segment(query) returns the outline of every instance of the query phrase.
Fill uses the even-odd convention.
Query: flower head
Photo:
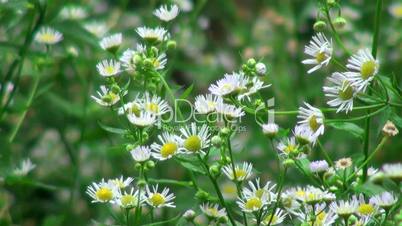
[[[216,84],[212,84],[209,88],[209,91],[213,94],[219,96],[225,96],[236,93],[239,93],[247,89],[247,84],[249,83],[249,79],[242,72],[238,73],[234,72],[231,74],[225,74],[224,78],[217,81]]]
[[[131,153],[133,159],[138,162],[144,162],[150,159],[151,155],[151,149],[147,146],[139,146],[129,152]]]
[[[243,112],[242,108],[237,108],[236,106],[228,104],[222,103],[224,102],[219,102],[216,107],[216,112],[224,117],[229,121],[232,119],[233,119],[239,118],[245,115],[244,110]]]
[[[391,208],[398,200],[397,196],[396,196],[391,192],[387,192],[387,191],[380,194],[374,196],[370,198],[370,203],[372,203],[382,208],[387,210]]]
[[[161,193],[158,190],[158,185],[152,187],[152,191],[147,185],[146,190],[146,202],[151,206],[154,208],[158,208],[165,207],[175,208],[174,202],[172,201],[176,198],[175,197],[173,193],[169,193],[169,188],[164,188]]]
[[[128,191],[130,192],[125,191],[123,192],[119,191],[115,200],[114,203],[123,208],[129,209],[135,207],[139,204],[141,205],[145,200],[141,198],[139,201],[139,192],[137,191],[134,192],[134,188],[132,188]]]
[[[142,111],[142,112],[139,113],[139,115],[133,114],[128,114],[127,117],[130,122],[135,125],[139,127],[148,127],[154,125],[157,121],[156,117],[154,114],[147,112]]]
[[[199,129],[195,123],[191,123],[191,125],[180,129],[181,132],[183,137],[181,139],[181,147],[185,152],[186,153],[203,153],[203,149],[207,148],[210,144],[210,140],[209,138],[210,136],[208,126],[204,123]]]
[[[343,200],[332,202],[330,205],[330,209],[339,216],[346,219],[357,211],[358,205],[357,201],[353,199],[351,200]]]
[[[223,173],[231,180],[234,181],[242,181],[246,180],[251,177],[252,173],[252,164],[250,163],[245,162],[241,165],[239,164],[234,166],[234,173],[231,165],[227,165],[222,168]]]
[[[351,56],[348,60],[347,68],[351,71],[345,73],[352,86],[356,87],[357,91],[361,91],[364,92],[367,87],[374,78],[374,76],[378,73],[379,67],[379,62],[373,57],[368,49],[361,49],[355,54]]]
[[[302,125],[298,125],[294,128],[293,133],[297,141],[300,145],[312,144],[314,145],[317,139],[317,137],[315,136],[313,131],[309,128],[305,126]]]
[[[318,136],[323,134],[325,129],[324,124],[324,116],[320,109],[314,107],[307,103],[304,103],[305,107],[299,107],[299,113],[297,117],[297,118],[301,120],[297,123],[304,126],[305,126],[310,129],[314,132],[314,136]]]
[[[275,136],[278,132],[279,130],[279,126],[275,123],[266,123],[268,124],[263,124],[262,126],[262,130],[264,134],[271,137]]]
[[[100,86],[100,91],[97,91],[98,97],[92,95],[91,98],[95,100],[99,105],[104,106],[111,106],[115,104],[120,100],[120,96],[104,86]],[[124,96],[128,92],[124,92],[122,95]]]
[[[149,113],[154,115],[159,116],[171,111],[171,109],[167,102],[160,97],[156,95],[151,95],[151,94],[147,92],[144,94],[143,101],[141,104],[144,110]]]
[[[117,75],[121,72],[120,67],[120,62],[113,60],[104,60],[102,61],[96,65],[98,72],[101,76],[108,77]]]
[[[122,33],[118,33],[104,38],[100,41],[100,45],[102,49],[112,51],[110,52],[114,52],[118,49],[122,42]]]
[[[160,27],[153,28],[145,27],[140,27],[136,29],[137,34],[142,38],[147,41],[151,43],[158,43],[164,41],[168,39],[169,35],[168,31],[164,28]]]
[[[353,199],[357,202],[358,206],[356,210],[356,212],[359,216],[364,217],[370,217],[375,215],[378,211],[378,206],[371,202],[366,202],[363,195],[361,194],[358,196],[353,196],[352,199]]]
[[[116,197],[117,193],[117,187],[111,182],[106,182],[103,178],[102,181],[98,183],[93,182],[92,185],[88,185],[86,192],[93,200],[92,202],[102,202],[100,203],[111,202]]]
[[[177,16],[179,13],[179,7],[176,5],[171,5],[170,8],[166,5],[162,5],[160,8],[155,10],[153,14],[161,20],[164,21],[170,21],[177,17]]]
[[[311,41],[310,41],[309,45],[305,46],[305,54],[309,55],[311,58],[302,61],[303,64],[312,65],[316,65],[308,71],[309,74],[319,69],[324,66],[327,66],[331,59],[332,55],[333,48],[332,47],[332,40],[328,41],[324,34],[320,33],[316,34],[318,35],[313,36]]]
[[[337,169],[345,169],[350,167],[350,165],[351,167],[353,163],[351,158],[343,158],[339,159],[338,161],[336,161],[335,165]]]
[[[60,16],[62,19],[69,20],[78,20],[86,18],[88,15],[87,11],[83,7],[74,5],[70,5],[70,6],[63,7],[61,11],[60,12]]]
[[[324,160],[317,160],[319,161],[315,161],[311,162],[309,168],[310,166],[310,171],[314,173],[321,173],[326,171],[330,168],[329,167],[328,163]]]
[[[332,76],[327,78],[329,86],[324,86],[323,88],[326,97],[331,99],[326,103],[333,107],[338,107],[337,112],[344,111],[347,113],[353,109],[353,100],[356,94],[357,94],[355,89],[352,85],[347,76],[343,73],[336,72],[331,75]]]
[[[107,182],[110,182],[114,184],[117,188],[122,189],[126,188],[127,187],[132,183],[134,179],[132,177],[128,177],[124,180],[123,176],[122,176],[119,178],[111,179]]]
[[[21,176],[25,176],[34,169],[36,168],[36,165],[32,163],[32,161],[28,158],[24,160],[21,163],[20,167],[18,167],[12,172],[16,175]]]
[[[200,207],[201,211],[209,218],[213,219],[217,219],[228,216],[227,215],[225,208],[219,209],[219,205],[217,204],[203,203]]]
[[[395,163],[391,164],[387,164],[383,165],[382,170],[383,171],[385,176],[391,179],[398,181],[402,181],[402,163]]]
[[[200,95],[195,98],[195,104],[194,102],[195,108],[199,114],[207,114],[215,111],[218,104],[222,102],[224,102],[223,101],[221,97],[210,94],[206,94],[208,95]]]
[[[108,30],[107,24],[103,22],[93,21],[84,24],[84,28],[89,32],[99,38],[103,36]]]
[[[52,28],[48,27],[43,27],[36,33],[35,37],[35,41],[39,42],[44,44],[51,45],[55,44],[59,42],[63,39],[63,34],[58,31]]]
[[[395,125],[394,124],[394,123],[388,120],[384,126],[382,130],[383,133],[387,136],[396,136],[399,132]]]
[[[275,212],[276,213],[269,213],[264,216],[263,215],[262,225],[278,225],[282,223],[285,220],[286,214],[284,211],[278,208],[277,208]]]
[[[238,100],[241,100],[246,99],[250,101],[252,95],[258,92],[259,90],[270,87],[271,85],[272,84],[265,85],[263,81],[261,81],[258,77],[254,77],[251,82],[252,83],[247,86],[249,86],[246,91],[245,91],[238,96]]]
[[[153,157],[161,161],[169,159],[180,152],[180,143],[179,138],[175,135],[165,132],[160,135],[158,135],[158,140],[159,138],[160,143],[156,143],[156,142],[151,145],[152,150],[154,151],[152,154]]]
[[[299,146],[296,142],[294,137],[290,137],[292,138],[288,138],[281,140],[277,146],[277,148],[280,152],[280,155],[287,158],[288,157],[299,157],[300,152],[299,147]]]

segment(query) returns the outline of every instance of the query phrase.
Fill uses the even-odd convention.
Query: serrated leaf
[[[364,129],[363,129],[359,126],[353,123],[349,122],[330,122],[332,123],[328,123],[328,125],[336,129],[341,130],[348,132],[352,135],[360,139],[363,139],[364,133]]]

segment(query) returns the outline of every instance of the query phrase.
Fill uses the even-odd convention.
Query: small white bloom
[[[270,136],[274,136],[278,133],[279,129],[279,126],[277,124],[273,123],[262,124],[262,129],[264,134]]]
[[[14,169],[13,173],[18,176],[25,176],[34,169],[36,168],[36,165],[32,163],[32,161],[28,158],[24,160],[21,163],[20,167],[18,167],[15,169]]]
[[[98,183],[93,182],[92,184],[87,187],[86,193],[93,199],[91,203],[99,202],[104,203],[108,202],[112,202],[115,197],[116,197],[118,193],[117,188],[112,182],[106,182],[103,178],[102,181]]]
[[[180,11],[178,6],[176,5],[171,5],[170,8],[166,5],[162,5],[160,8],[155,10],[153,14],[161,20],[166,22],[169,21],[174,20],[172,19],[176,18]]]
[[[156,95],[151,95],[151,94],[147,92],[144,94],[143,101],[141,104],[144,110],[147,112],[156,116],[159,116],[171,111],[171,107],[169,106],[167,102],[160,97]]]
[[[267,204],[267,200],[266,196],[259,197],[256,196],[252,197],[248,197],[240,198],[240,196],[236,202],[241,210],[242,211],[248,213],[257,212],[264,208]]]
[[[98,97],[92,95],[91,98],[95,100],[99,105],[104,106],[111,106],[115,104],[120,100],[120,96],[119,95],[114,93],[110,90],[104,86],[100,86],[100,91],[97,91]],[[125,92],[122,94],[123,96],[127,94],[127,92]]]
[[[35,41],[36,41],[43,44],[51,45],[55,44],[59,42],[63,39],[63,34],[58,31],[52,28],[48,27],[43,27],[36,33],[35,37]]]
[[[127,177],[125,180],[122,175],[120,178],[111,179],[107,182],[110,182],[114,184],[117,188],[122,189],[126,188],[127,187],[132,183],[134,179],[131,177]]]
[[[138,115],[134,114],[128,114],[127,117],[130,122],[135,125],[139,127],[146,127],[154,125],[157,121],[156,117],[154,114],[147,112],[140,112]]]
[[[326,172],[329,168],[329,167],[328,163],[324,160],[317,160],[319,161],[315,161],[311,162],[309,167],[311,172],[315,173],[319,173]]]
[[[209,147],[210,143],[210,135],[208,127],[206,124],[203,124],[200,129],[198,129],[196,124],[195,123],[191,123],[191,125],[184,128],[181,128],[180,131],[183,137],[181,139],[181,149],[186,153],[200,153],[204,154],[203,149]]]
[[[118,113],[119,115],[128,114],[133,114],[137,116],[139,116],[141,112],[141,104],[137,98],[139,97],[137,95],[137,97],[134,101],[128,102],[118,109]]]
[[[175,3],[179,6],[182,11],[186,12],[190,12],[193,8],[193,4],[191,0],[174,0]]]
[[[119,191],[116,198],[113,202],[119,206],[123,208],[125,208],[129,209],[135,207],[139,204],[141,205],[145,200],[142,197],[139,201],[139,192],[137,191],[134,192],[134,188],[132,188],[128,191],[130,192],[125,191],[123,192]]]
[[[402,163],[395,163],[391,164],[387,164],[383,165],[382,170],[383,171],[385,176],[391,179],[398,181],[402,181]]]
[[[274,214],[270,213],[266,214],[267,215],[263,216],[262,225],[278,225],[282,223],[284,221],[287,214],[282,210],[278,208],[277,208]]]
[[[91,22],[84,24],[84,27],[86,30],[94,35],[99,38],[103,36],[108,30],[108,29],[107,25],[103,22],[100,22],[94,21],[92,22]]]
[[[144,162],[150,159],[151,155],[151,149],[147,146],[139,146],[129,152],[131,153],[133,159],[137,162]]]
[[[146,48],[146,46],[145,45],[137,44],[136,49],[134,50],[130,49],[126,49],[122,54],[122,55],[119,60],[122,62],[122,66],[131,71],[134,70],[135,70],[137,61],[136,63],[134,60],[134,56],[135,56],[138,54],[142,54],[145,52]]]
[[[335,167],[338,169],[346,169],[352,166],[353,162],[351,158],[342,158],[338,160],[335,163]]]
[[[237,108],[236,106],[228,104],[222,103],[224,102],[219,102],[216,107],[216,112],[219,114],[223,115],[223,117],[229,121],[232,119],[240,118],[241,117],[245,115],[244,110],[243,112],[242,108]]]
[[[252,80],[251,85],[246,91],[242,93],[238,96],[238,100],[241,100],[246,99],[250,101],[252,95],[258,92],[259,90],[270,87],[271,85],[272,84],[266,85],[263,84],[265,83],[258,78],[259,77],[254,77]]]
[[[244,162],[244,163],[240,165],[240,164],[234,166],[234,171],[233,173],[233,168],[230,164],[223,167],[222,170],[223,172],[230,180],[235,181],[242,181],[246,180],[250,178],[252,174],[252,164],[250,163]]]
[[[373,167],[369,167],[367,170],[367,176],[371,177],[372,176],[373,176],[379,172],[379,169],[377,169]],[[357,171],[357,175],[356,173],[357,176],[361,176],[363,175],[363,171],[361,168],[358,172],[357,169],[359,168],[355,167],[355,171]]]
[[[277,186],[269,181],[266,182],[264,186],[261,186],[260,182],[260,178],[257,178],[254,183],[251,181],[248,182],[249,187],[244,187],[242,191],[243,196],[247,198],[254,197],[260,197],[258,198],[264,199],[269,203],[273,201],[275,201],[275,196],[273,192],[272,191]]]
[[[121,66],[119,62],[112,59],[110,60],[104,60],[100,62],[96,65],[98,72],[101,76],[108,77],[117,75],[121,72],[120,68]]]
[[[299,146],[300,145],[296,144],[296,141],[294,137],[290,137],[292,138],[288,138],[281,140],[277,146],[277,148],[280,152],[280,156],[284,157],[285,158],[291,157],[292,158],[294,157],[299,158],[303,156],[301,154],[300,156]]]
[[[352,71],[345,73],[352,86],[356,87],[357,91],[361,91],[364,92],[379,70],[379,61],[373,57],[368,49],[361,49],[355,54],[351,56],[348,60],[347,68]]]
[[[260,75],[265,75],[267,70],[266,67],[267,66],[263,63],[259,62],[260,63],[257,63],[255,67],[256,69],[257,74]]]
[[[318,204],[314,205],[314,209],[311,205],[306,205],[303,210],[297,210],[294,214],[298,217],[301,222],[305,222],[306,221],[311,225],[312,225],[314,221],[314,225],[319,226],[330,226],[334,224],[337,218],[336,214],[331,211],[332,210],[326,211],[325,212],[326,204],[322,203],[323,204]],[[314,217],[315,218],[311,219],[313,215]]]
[[[331,59],[333,50],[332,45],[332,40],[328,41],[324,34],[320,33],[318,33],[318,34],[312,37],[312,39],[309,44],[305,46],[305,54],[306,54],[312,57],[313,58],[307,59],[302,61],[303,64],[311,65],[315,65],[314,67],[309,70],[308,71],[309,74],[319,69],[324,66],[327,66]]]
[[[118,33],[107,37],[105,37],[100,41],[100,45],[102,49],[107,50],[117,50],[120,45],[121,45],[122,41],[122,33]]]
[[[314,145],[317,139],[317,137],[315,136],[313,131],[307,127],[302,125],[296,125],[296,126],[293,131],[293,133],[296,139],[300,145],[312,144]]]
[[[333,202],[330,205],[330,209],[339,216],[343,218],[347,218],[356,212],[358,207],[358,204],[356,200],[352,199],[353,200],[341,200]]]
[[[200,207],[201,211],[209,218],[217,219],[228,216],[227,215],[225,208],[219,209],[219,205],[217,204],[203,203]]]
[[[395,2],[388,7],[388,11],[394,18],[398,19],[402,19],[402,3],[400,2]]]
[[[152,154],[153,157],[161,161],[169,159],[180,152],[179,139],[176,135],[170,134],[166,132],[164,132],[160,135],[158,135],[158,138],[160,142],[160,144],[156,142],[151,145],[152,150],[154,151]]]
[[[353,109],[353,100],[357,92],[348,79],[348,77],[343,73],[336,72],[331,75],[332,76],[327,78],[329,86],[324,86],[323,89],[325,93],[325,96],[331,99],[326,103],[333,107],[338,107],[337,112],[344,111],[347,113]]]
[[[218,104],[224,101],[222,99],[221,97],[210,94],[206,94],[208,95],[200,95],[195,98],[195,101],[194,106],[198,113],[203,114],[207,114],[215,111]]]
[[[209,91],[213,94],[219,96],[226,96],[230,94],[239,93],[247,89],[247,84],[249,83],[249,79],[245,76],[243,72],[238,73],[234,72],[231,74],[225,74],[224,78],[217,81],[216,84],[212,84],[209,88]]]
[[[60,12],[60,16],[62,19],[69,20],[80,20],[85,18],[88,16],[87,12],[84,7],[78,6],[74,6],[73,5],[69,6],[63,7],[61,11]]]
[[[154,28],[142,27],[140,27],[136,29],[137,34],[142,38],[150,42],[160,42],[164,41],[168,39],[169,35],[168,31],[164,28],[160,27]]]
[[[387,210],[397,203],[398,199],[397,195],[396,197],[392,192],[383,192],[383,193],[376,195],[371,198],[370,199],[370,203],[372,203],[381,207]]]
[[[189,221],[191,221],[195,218],[196,214],[195,211],[191,210],[193,209],[189,209],[187,210],[186,210],[182,216],[183,218]]]
[[[325,129],[324,124],[324,116],[320,109],[316,108],[305,102],[304,103],[305,107],[299,107],[299,113],[297,117],[297,118],[301,120],[297,122],[300,124],[309,128],[314,132],[314,136],[318,137],[318,136],[323,134]]]
[[[378,209],[379,207],[372,202],[366,202],[363,195],[361,194],[358,196],[353,196],[352,199],[353,199],[357,202],[358,206],[356,210],[356,212],[359,216],[364,217],[371,217],[377,214],[379,209]]]
[[[158,208],[165,207],[175,208],[176,207],[174,204],[173,200],[175,199],[175,195],[173,193],[169,193],[169,188],[165,188],[161,191],[163,192],[158,192],[158,183],[157,185],[152,187],[152,191],[147,185],[146,190],[146,202],[151,206],[154,208]]]

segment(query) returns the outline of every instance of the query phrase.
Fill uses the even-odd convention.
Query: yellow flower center
[[[160,152],[160,153],[162,156],[162,157],[166,158],[175,154],[177,150],[177,144],[172,142],[171,142],[164,144],[161,149]]]
[[[374,208],[373,205],[369,204],[364,204],[366,203],[362,204],[358,207],[358,212],[363,215],[370,215],[374,212]]]
[[[212,101],[208,101],[207,104],[209,108],[215,108],[216,107],[216,103]]]
[[[152,204],[152,205],[157,207],[158,206],[163,205],[165,202],[165,198],[162,194],[158,193],[154,193],[149,199],[149,200]]]
[[[245,177],[247,174],[247,172],[245,170],[241,169],[235,169],[235,174],[237,179]]]
[[[374,75],[376,67],[376,62],[372,60],[371,60],[363,63],[361,67],[361,75],[364,80],[365,80]]]
[[[295,152],[297,149],[297,147],[295,145],[289,144],[285,147],[284,152],[288,154]]]
[[[394,15],[395,16],[398,18],[401,18],[402,16],[402,5],[395,5],[397,6],[392,6],[391,9],[391,11]]]
[[[316,131],[319,127],[320,126],[317,120],[317,117],[314,115],[312,115],[309,119],[308,121],[309,123],[310,128],[314,131]]]
[[[136,197],[132,195],[128,194],[124,195],[123,195],[120,200],[122,205],[126,207],[135,205],[137,201]]]
[[[344,81],[342,85],[342,87],[338,94],[340,99],[344,100],[348,100],[352,98],[353,96],[353,88],[351,87],[349,82],[348,81]]]
[[[230,91],[234,88],[233,87],[231,84],[227,83],[223,85],[222,88],[223,91]]]
[[[45,33],[41,35],[40,38],[42,41],[43,42],[47,43],[51,43],[56,41],[56,37],[52,34],[48,33]]]
[[[115,68],[112,66],[106,66],[104,69],[107,74],[113,74],[115,72]]]
[[[140,116],[140,113],[141,111],[138,105],[137,104],[133,104],[129,110],[131,114],[132,113],[138,117]]]
[[[218,213],[219,214],[217,209],[216,208],[212,208],[210,207],[206,209],[206,214],[212,216],[216,217],[217,215],[218,217]]]
[[[147,103],[146,105],[146,109],[151,112],[153,113],[157,113],[159,112],[159,108],[158,104],[154,103]]]
[[[259,199],[261,198],[256,197],[249,199],[245,204],[245,208],[249,210],[252,210],[261,208],[262,204],[261,200]]]
[[[304,191],[300,190],[301,191],[297,191],[295,192],[296,196],[300,197],[300,198],[305,196],[306,194]]]
[[[156,69],[157,68],[160,66],[160,63],[158,59],[156,57],[153,61],[153,65]]]
[[[316,219],[316,223],[320,224],[321,223],[323,222],[326,216],[326,213],[322,211],[322,212],[317,215]]]
[[[321,52],[317,53],[315,57],[318,63],[322,63],[325,59],[326,61],[327,56],[326,58],[325,52]]]
[[[99,200],[104,201],[104,202],[109,201],[113,198],[113,194],[112,190],[106,187],[101,187],[100,189],[96,191],[96,196]]]
[[[188,150],[192,152],[196,152],[200,150],[201,148],[201,139],[196,135],[192,135],[187,138],[184,143],[184,147]]]

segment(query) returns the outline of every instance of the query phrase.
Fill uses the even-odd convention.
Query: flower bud
[[[226,224],[228,221],[228,217],[227,216],[223,216],[218,219],[219,223],[224,224]]]
[[[112,92],[117,94],[120,93],[121,89],[120,88],[117,84],[113,84],[111,88],[111,90]]]
[[[137,185],[138,187],[142,187],[146,185],[147,184],[146,181],[141,179],[142,180],[138,180]]]
[[[222,141],[223,142],[221,137],[217,135],[215,137],[214,135],[211,139],[212,145],[218,148],[222,145]]]
[[[329,7],[331,7],[335,6],[336,2],[336,0],[327,0],[327,5],[328,3]]]
[[[269,124],[264,124],[263,123],[262,128],[264,135],[269,136],[267,137],[272,138],[276,136],[279,130],[279,126],[277,124],[273,123],[267,123]]]
[[[322,31],[326,29],[326,25],[325,21],[319,20],[320,21],[316,21],[313,26],[313,28],[314,30],[320,32],[318,31]]]
[[[283,165],[286,167],[290,167],[294,165],[295,164],[294,160],[290,159],[285,159],[287,160],[283,161]]]
[[[329,189],[330,192],[334,192],[333,193],[338,191],[339,189],[335,186],[331,186]]]
[[[195,212],[193,210],[189,209],[190,210],[185,211],[184,215],[183,213],[183,218],[190,222],[192,222],[194,220],[195,216]]]
[[[153,54],[153,56],[157,56],[159,51],[158,48],[157,48],[153,46],[151,47],[151,51]]]
[[[248,58],[247,65],[247,66],[252,68],[253,67],[256,65],[256,60],[254,58],[250,58],[249,60]]]
[[[136,146],[131,144],[127,144],[129,145],[126,145],[126,150],[129,151],[133,150]]]
[[[202,201],[204,201],[208,199],[209,195],[207,192],[200,189],[196,192],[195,196],[196,198]]]
[[[226,127],[225,127],[221,129],[220,132],[221,134],[227,136],[225,135],[229,135],[230,131],[230,129]]]
[[[149,68],[153,67],[153,63],[151,59],[145,59],[144,61],[144,65]]]
[[[155,166],[155,162],[151,160],[150,160],[146,162],[146,167],[150,169],[154,168]]]
[[[141,163],[136,163],[135,165],[135,169],[138,170],[140,170],[142,167]]]
[[[138,55],[140,54],[135,54],[133,57],[133,63],[136,64],[143,62],[142,61],[142,56]]]
[[[267,70],[266,65],[264,63],[258,62],[260,63],[257,63],[255,67],[256,69],[257,74],[261,76],[266,74]]]
[[[399,132],[397,128],[396,127],[393,122],[389,121],[387,121],[382,130],[383,134],[386,136],[396,136]]]
[[[347,22],[346,19],[340,16],[338,17],[334,20],[333,25],[336,27],[334,28],[341,29],[345,27],[343,26],[345,26]]]
[[[213,165],[209,168],[209,170],[210,174],[215,178],[219,176],[220,174],[220,166],[216,164],[215,164]]]
[[[166,45],[167,45],[167,49],[169,50],[173,50],[176,49],[177,45],[176,41],[170,40],[169,40]]]

